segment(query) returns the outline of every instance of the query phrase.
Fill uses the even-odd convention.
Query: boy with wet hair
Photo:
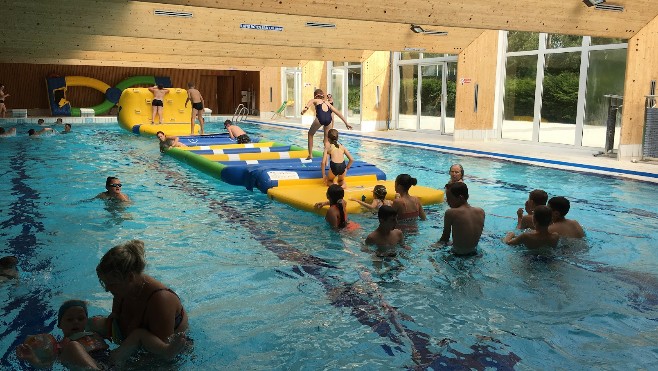
[[[517,211],[517,228],[522,230],[527,229],[534,229],[533,218],[533,212],[536,207],[544,205],[545,206],[548,200],[548,194],[544,190],[536,189],[529,193],[528,199],[525,204],[525,210],[527,213],[527,215],[523,215],[523,208],[519,208]]]
[[[238,126],[233,124],[230,119],[224,122],[224,127],[228,132],[231,139],[235,140],[239,144],[247,144],[252,142],[250,138],[245,131]]]
[[[450,209],[446,210],[444,218],[444,227],[442,236],[438,242],[446,245],[450,245],[450,237],[452,232],[452,244],[451,253],[458,256],[472,256],[477,254],[477,246],[483,230],[485,218],[485,214],[484,210],[478,207],[472,207],[467,201],[469,197],[467,184],[460,182],[448,184],[446,188],[446,196]]]
[[[553,248],[557,246],[560,236],[554,232],[549,232],[549,226],[552,220],[552,213],[550,208],[544,205],[535,206],[532,216],[535,229],[515,236],[514,232],[510,232],[503,238],[503,242],[509,245],[524,245],[529,249],[537,249],[547,247]]]
[[[379,208],[378,213],[379,225],[376,230],[369,234],[365,241],[366,245],[372,245],[376,246],[375,255],[379,257],[393,257],[397,256],[397,247],[399,246],[409,250],[411,249],[403,244],[403,233],[400,229],[396,229],[397,221],[397,211],[391,206],[384,205]]]
[[[0,283],[14,279],[18,279],[19,275],[17,268],[18,260],[15,256],[6,256],[1,258],[0,259]]]
[[[570,209],[570,204],[569,200],[562,196],[552,197],[548,202],[548,205],[552,212],[552,224],[548,227],[549,232],[557,232],[561,237],[574,238],[583,238],[585,234],[580,224],[575,220],[571,220],[564,218]]]

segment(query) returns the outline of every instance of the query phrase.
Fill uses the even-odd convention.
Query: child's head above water
[[[88,315],[86,302],[79,300],[68,300],[61,305],[58,312],[58,326],[62,331],[66,337],[77,332],[85,331]]]
[[[333,184],[327,188],[326,196],[330,203],[330,205],[334,205],[334,204],[338,203],[338,201],[344,198],[344,190],[341,186],[336,184]]]
[[[548,195],[544,190],[536,189],[529,193],[529,201],[530,199],[533,203],[534,201],[535,206],[543,205],[547,205],[546,204],[548,200]]]
[[[548,205],[552,211],[557,212],[562,217],[566,216],[570,209],[570,203],[568,199],[562,196],[552,197],[548,202]]]
[[[533,216],[535,227],[545,227],[547,228],[550,224],[552,220],[552,211],[548,206],[540,205],[535,207],[534,211]]]
[[[391,224],[391,227],[395,227],[397,223],[397,218],[398,212],[392,206],[384,205],[379,208],[378,213],[378,219],[380,224],[385,223]]]
[[[373,193],[374,197],[383,201],[385,198],[387,194],[387,190],[385,186],[383,185],[376,185],[373,189]]]

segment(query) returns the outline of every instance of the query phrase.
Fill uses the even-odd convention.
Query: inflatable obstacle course
[[[72,107],[72,103],[67,100],[67,92],[70,87],[87,87],[92,88],[101,92],[105,95],[105,100],[101,103],[95,106],[88,108],[93,110],[95,115],[99,115],[106,114],[113,107],[118,104],[123,91],[127,88],[137,85],[152,85],[161,84],[166,87],[171,86],[171,80],[167,77],[141,76],[134,76],[121,81],[114,88],[99,80],[93,78],[80,76],[67,76],[65,77],[46,77],[49,105],[53,116],[73,116],[78,117],[82,115],[79,107]]]

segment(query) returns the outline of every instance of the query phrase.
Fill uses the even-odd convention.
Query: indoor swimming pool
[[[458,259],[433,246],[441,234],[446,203],[426,207],[428,217],[406,241],[412,249],[382,266],[375,265],[370,254],[360,251],[364,238],[378,225],[374,214],[349,215],[360,227],[347,232],[330,231],[322,217],[274,202],[262,193],[223,183],[159,152],[156,138],[137,137],[113,124],[75,125],[71,134],[29,138],[24,135],[1,139],[0,254],[18,256],[21,280],[0,286],[0,369],[26,369],[13,352],[28,334],[51,332],[61,337],[55,314],[63,301],[74,298],[88,300],[90,315],[109,314],[113,297],[100,287],[95,270],[102,255],[113,246],[134,238],[146,241],[147,272],[177,291],[189,315],[192,346],[172,363],[138,357],[130,363],[131,369],[212,370],[459,369],[651,369],[658,361],[658,281],[656,184],[460,155],[357,139],[344,134],[340,140],[357,159],[377,165],[391,179],[404,172],[418,179],[419,185],[443,188],[452,162],[464,165],[471,204],[485,209],[486,221],[478,258]],[[571,199],[571,210],[567,217],[579,220],[588,235],[583,244],[564,246],[552,256],[536,257],[521,248],[506,246],[500,239],[516,226],[516,211],[535,187]],[[246,132],[274,141],[306,146],[306,131],[241,123]],[[120,207],[94,198],[103,189],[106,176],[117,176],[133,203]],[[209,124],[205,131],[220,130],[221,124]]]

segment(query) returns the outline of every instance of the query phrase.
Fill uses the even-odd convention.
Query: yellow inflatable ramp
[[[285,159],[306,158],[309,153],[305,150],[301,150],[297,151],[277,152],[244,153],[234,154],[223,154],[203,155],[199,155],[211,161],[219,161],[223,162],[230,161],[239,161],[262,160],[274,160]]]
[[[230,144],[212,145],[198,146],[178,147],[179,149],[188,151],[195,150],[221,150],[226,149],[249,148],[260,148],[273,147],[275,142],[257,142],[259,143],[239,144]]]
[[[168,93],[164,96],[163,105],[163,119],[162,124],[151,124],[152,114],[152,104],[153,94],[146,88],[127,88],[122,93],[118,104],[119,108],[118,121],[121,127],[136,134],[149,135],[155,135],[158,131],[162,131],[167,135],[190,135],[190,122],[192,110],[190,102],[185,108],[185,103],[187,99],[187,90],[180,88],[168,88]],[[195,133],[198,133],[198,123],[195,127]]]
[[[327,201],[326,195],[327,187],[322,179],[294,179],[292,180],[279,180],[277,187],[270,188],[267,193],[271,199],[287,204],[301,210],[313,212],[323,215],[327,212],[328,206],[321,209],[314,208],[315,203]],[[373,196],[372,191],[375,185],[381,184],[387,188],[387,199],[393,200],[395,195],[395,181],[378,181],[375,175],[364,175],[360,176],[346,176],[346,186],[344,198],[347,202],[347,213],[362,213],[365,209],[356,202],[349,199],[362,199],[362,196],[366,195],[366,202],[372,202]],[[443,202],[444,194],[443,190],[420,186],[411,186],[410,194],[419,198],[423,205],[435,204]]]

